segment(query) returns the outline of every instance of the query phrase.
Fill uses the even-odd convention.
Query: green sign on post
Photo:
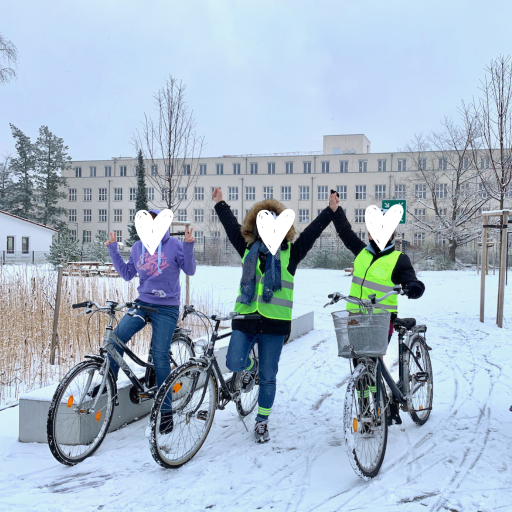
[[[400,221],[400,224],[405,224],[406,220],[406,200],[382,200],[382,208],[384,209],[388,209],[392,207],[392,206],[396,204],[400,204],[403,208],[403,213],[402,217]]]

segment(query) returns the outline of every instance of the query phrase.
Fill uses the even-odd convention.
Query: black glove
[[[424,291],[424,286],[419,282],[411,281],[406,287],[406,295],[407,295],[409,299],[415,299],[419,298],[423,295]]]

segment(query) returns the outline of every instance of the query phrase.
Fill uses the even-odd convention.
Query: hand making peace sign
[[[194,242],[195,240],[193,236],[192,235],[193,228],[191,226],[190,231],[189,233],[188,228],[186,225],[185,230],[185,234],[184,241],[190,243]]]

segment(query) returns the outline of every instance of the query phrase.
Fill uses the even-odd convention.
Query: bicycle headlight
[[[196,354],[204,354],[207,350],[208,345],[208,341],[204,338],[200,338],[195,342],[194,346]]]

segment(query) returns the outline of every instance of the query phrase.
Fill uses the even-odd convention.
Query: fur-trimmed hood
[[[248,213],[241,228],[241,233],[245,240],[249,244],[255,242],[254,230],[258,213],[263,210],[266,210],[274,212],[278,215],[288,208],[276,200],[272,199],[267,199],[254,205]],[[292,224],[285,238],[288,242],[293,242],[296,232]]]

